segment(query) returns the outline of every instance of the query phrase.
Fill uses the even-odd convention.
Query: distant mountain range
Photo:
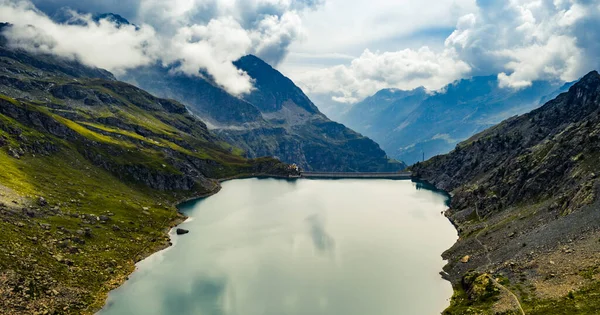
[[[536,81],[529,87],[517,90],[509,88],[499,88],[497,76],[480,76],[457,81],[436,92],[428,92],[423,88],[407,91],[392,89],[384,89],[356,104],[340,119],[343,123],[378,142],[390,156],[410,164],[450,151],[461,141],[511,116],[528,112],[568,89],[573,83],[563,85],[545,81]]]
[[[385,152],[372,140],[346,127],[327,118],[293,82],[256,56],[250,55],[241,58],[234,63],[236,67],[248,73],[254,80],[255,88],[251,93],[237,97],[230,94],[215,83],[207,73],[199,73],[197,77],[172,72],[173,67],[165,67],[160,64],[132,69],[119,78],[161,97],[175,99],[184,103],[191,112],[207,123],[211,131],[243,151],[244,155],[250,158],[271,156],[288,163],[295,163],[304,170],[321,171],[394,171],[404,169],[406,164],[388,158]],[[93,20],[107,19],[120,26],[131,24],[124,18],[116,14],[107,13],[92,15]],[[72,18],[68,11],[60,11],[53,18],[56,22],[72,24],[88,23],[80,19]]]

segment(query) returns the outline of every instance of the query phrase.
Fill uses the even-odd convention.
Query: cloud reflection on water
[[[324,220],[322,216],[318,214],[313,214],[306,218],[306,221],[309,226],[310,234],[315,248],[322,254],[326,253],[331,255],[335,249],[335,242],[334,238],[330,236],[326,230]]]

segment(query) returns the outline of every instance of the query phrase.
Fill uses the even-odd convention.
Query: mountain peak
[[[119,14],[109,13],[103,13],[101,14],[95,14],[91,17],[95,22],[99,22],[101,20],[107,20],[117,25],[117,26],[128,25],[132,25],[129,21],[120,15]]]
[[[591,71],[587,74],[584,77],[584,78],[592,76],[599,77],[600,77],[600,75],[597,70],[593,70]]]
[[[241,61],[253,61],[260,62],[266,64],[268,64],[265,61],[256,56],[252,54],[248,54],[238,59]]]
[[[582,77],[576,85],[581,84],[587,84],[585,85],[592,84],[596,84],[596,85],[600,83],[600,75],[597,70],[593,70],[589,72],[589,73]]]
[[[266,71],[268,69],[272,71],[276,71],[272,66],[260,58],[256,56],[251,54],[246,54],[248,55],[243,56],[236,61],[234,61],[234,65],[239,68],[250,68],[259,69],[257,68],[263,69]]]
[[[570,93],[574,93],[577,95],[582,95],[588,93],[600,92],[600,75],[595,69],[584,76],[568,90]]]
[[[51,18],[56,22],[62,24],[85,26],[87,26],[89,19],[83,17],[90,13],[77,10],[74,10],[68,7],[63,7],[56,12]],[[107,20],[114,24],[118,27],[132,25],[127,19],[122,16],[118,14],[108,12],[106,13],[97,13],[91,14],[91,20],[96,23],[100,22],[102,20]]]
[[[317,108],[303,92],[300,88],[295,85],[292,81],[270,65],[258,57],[250,54],[239,59],[233,63],[237,68],[244,71],[255,80],[255,87],[258,88],[248,95],[242,97],[247,101],[257,106],[261,111],[269,113],[281,110],[285,103],[290,101],[312,114],[320,113]]]

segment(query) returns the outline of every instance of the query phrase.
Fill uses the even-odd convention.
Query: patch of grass
[[[194,153],[189,150],[182,147],[174,143],[161,138],[155,138],[145,137],[134,132],[129,131],[115,128],[95,123],[87,122],[77,122],[81,125],[88,126],[96,129],[101,130],[107,133],[111,133],[116,135],[120,135],[134,139],[155,146],[165,148],[169,148],[174,150],[188,155],[192,155],[196,156],[200,158],[211,158],[206,154]]]
[[[14,99],[2,94],[0,94],[0,99],[2,99],[11,103],[18,106],[19,104],[19,102]]]
[[[236,156],[243,156],[245,153],[245,151],[226,142],[222,141],[218,143],[223,149],[227,150],[232,154]]]
[[[481,221],[478,215],[477,216],[477,212],[473,210],[466,218],[466,221],[478,222],[482,222]]]
[[[593,280],[594,276],[600,273],[600,266],[591,266],[579,272],[579,275],[588,280]]]
[[[442,315],[447,315],[488,314],[492,313],[492,308],[494,301],[493,299],[477,300],[472,300],[467,292],[461,285],[455,285],[453,295],[451,299],[451,305],[443,311]]]
[[[577,291],[571,291],[563,297],[558,299],[533,299],[532,302],[524,305],[526,314],[531,315],[544,315],[548,314],[559,315],[577,315],[600,314],[600,282],[597,281]]]
[[[118,140],[112,137],[106,136],[102,134],[92,131],[79,124],[75,122],[57,115],[54,118],[68,127],[86,138],[90,140],[104,143],[109,144],[117,145],[132,149],[136,147],[132,144],[122,140]]]

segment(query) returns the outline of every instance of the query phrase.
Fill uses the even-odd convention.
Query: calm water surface
[[[438,275],[445,263],[439,255],[454,243],[457,237],[455,228],[439,213],[447,208],[445,195],[423,189],[409,181],[377,180],[304,180],[247,179],[225,182],[221,192],[214,196],[182,205],[182,211],[191,218],[179,226],[190,230],[189,234],[181,236],[171,235],[175,245],[139,263],[137,270],[123,286],[111,293],[106,306],[99,315],[131,314],[268,315],[308,315],[327,314],[336,315],[439,314],[449,303],[453,288]]]

